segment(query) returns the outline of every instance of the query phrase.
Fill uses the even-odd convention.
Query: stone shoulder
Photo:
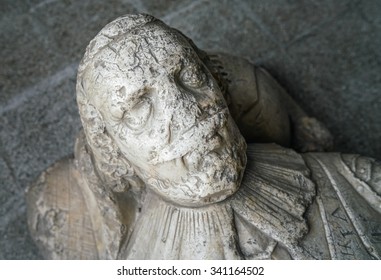
[[[44,257],[48,259],[92,259],[97,258],[97,252],[93,235],[93,228],[88,210],[78,183],[80,174],[75,170],[74,159],[70,158],[65,158],[57,162],[41,174],[34,184],[29,187],[27,191],[26,196],[28,211],[28,224],[32,237],[41,251]],[[85,243],[80,242],[83,237],[90,241]]]

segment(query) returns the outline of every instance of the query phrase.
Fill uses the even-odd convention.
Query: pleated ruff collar
[[[145,200],[143,210],[133,229],[132,233],[120,250],[119,258],[126,259],[245,259],[239,244],[239,233],[236,226],[236,216],[251,226],[254,236],[257,231],[285,247],[292,257],[300,259],[306,258],[297,242],[307,234],[308,228],[304,215],[307,208],[311,203],[315,195],[315,186],[309,178],[310,172],[301,156],[292,150],[271,144],[249,145],[247,150],[248,162],[242,184],[238,192],[228,199],[219,203],[204,207],[196,208],[182,207],[166,201],[152,193],[148,193]]]

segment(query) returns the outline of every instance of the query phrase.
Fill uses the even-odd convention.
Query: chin
[[[164,199],[178,205],[189,207],[200,207],[219,202],[224,200],[232,195],[239,189],[246,164],[246,143],[238,130],[234,137],[229,137],[230,141],[217,148],[214,148],[205,153],[200,153],[193,151],[188,157],[188,161],[192,161],[197,168],[190,168],[186,174],[176,181],[165,180],[157,178],[146,178],[148,188]]]

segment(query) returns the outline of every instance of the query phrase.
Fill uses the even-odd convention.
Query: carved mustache
[[[221,139],[220,137],[215,137],[218,131],[225,126],[229,116],[229,112],[227,108],[222,109],[222,110],[207,118],[197,122],[189,128],[179,133],[180,136],[167,146],[166,146],[159,151],[152,152],[149,163],[154,165],[176,159],[182,157],[188,153],[195,150],[204,150],[204,152],[209,151],[215,147],[220,145]]]

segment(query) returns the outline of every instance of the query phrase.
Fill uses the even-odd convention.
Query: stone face
[[[109,1],[42,1],[5,0],[0,2],[0,61],[0,158],[6,158],[7,165],[2,172],[5,177],[0,181],[1,199],[8,202],[0,207],[1,216],[5,217],[20,205],[13,203],[21,200],[22,188],[31,183],[40,172],[55,161],[71,152],[75,135],[79,127],[79,119],[74,99],[75,70],[68,77],[64,69],[73,65],[77,65],[87,43],[107,22],[126,13],[141,11],[161,17],[164,21],[181,30],[195,41],[202,48],[221,51],[242,56],[266,68],[311,115],[316,117],[329,127],[336,140],[336,150],[365,154],[381,159],[380,98],[381,83],[378,74],[381,70],[379,48],[380,44],[380,1],[323,1],[318,6],[312,1],[136,1],[129,0]],[[15,236],[0,237],[1,258],[40,257],[28,238],[24,249],[16,246],[19,241]],[[52,108],[45,117],[40,105],[32,102],[36,99],[41,99]],[[58,76],[70,80],[70,84],[51,86],[51,80],[56,81]],[[22,226],[13,219],[6,219],[12,221],[13,229]],[[67,92],[57,99],[55,90]],[[53,123],[63,125],[62,131],[57,131]],[[0,223],[5,227],[9,224],[2,218]],[[7,167],[12,168],[15,175],[11,176]],[[42,118],[44,125],[38,125]],[[43,147],[49,147],[46,153]],[[36,107],[40,112],[34,113]],[[48,118],[54,120],[49,124]]]
[[[119,18],[108,25],[91,41],[78,70],[77,91],[77,100],[83,126],[89,146],[92,150],[99,169],[113,179],[128,178],[134,174],[148,184],[152,181],[154,191],[174,202],[189,206],[200,206],[221,201],[236,191],[242,174],[245,162],[244,150],[246,145],[230,114],[222,92],[217,81],[205,65],[208,61],[200,56],[183,35],[151,16],[139,15],[132,15]]]

